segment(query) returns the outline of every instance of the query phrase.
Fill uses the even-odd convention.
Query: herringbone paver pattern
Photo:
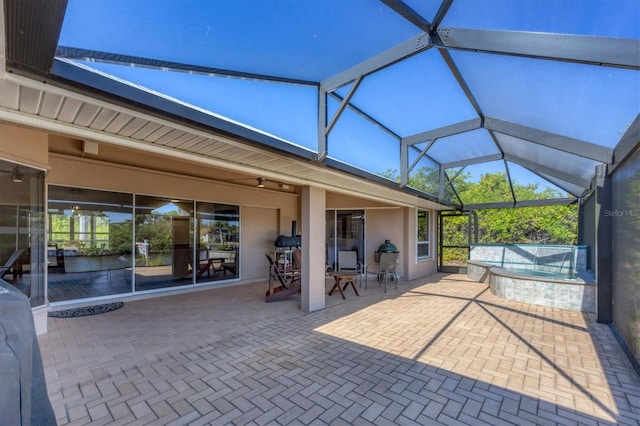
[[[640,424],[640,381],[608,327],[583,314],[502,300],[492,295],[485,285],[469,281],[465,276],[439,274],[429,279],[402,283],[385,294],[376,286],[361,291],[360,298],[348,291],[346,301],[337,296],[328,297],[326,310],[306,315],[300,311],[299,300],[264,303],[265,284],[253,284],[131,302],[120,310],[90,317],[49,320],[49,334],[40,338],[49,393],[60,425],[102,424],[161,425],[325,425],[368,424],[555,425]]]

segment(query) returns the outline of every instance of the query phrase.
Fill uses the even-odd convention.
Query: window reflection
[[[43,245],[44,233],[44,172],[6,161],[0,160],[0,266],[1,274],[0,278],[17,288],[30,298],[31,306],[42,306],[45,302],[45,292],[43,267],[44,261]]]
[[[49,279],[49,298],[52,302],[95,297],[131,292],[132,240],[133,231],[132,222],[132,194],[127,194],[49,185],[47,263]]]
[[[240,219],[238,206],[213,203],[197,203],[197,211],[194,217],[194,201],[150,196],[49,185],[48,231],[46,249],[46,261],[49,277],[49,299],[53,302],[92,298],[182,286],[190,286],[197,283],[239,278],[239,243]]]
[[[193,201],[173,200],[161,197],[144,196],[138,195],[136,199],[135,214],[135,247],[135,283],[136,291],[141,291],[167,287],[191,285],[193,281],[192,274],[193,242]]]
[[[425,210],[417,210],[417,254],[418,258],[428,258],[430,255],[430,238],[429,233],[430,228],[429,223],[429,212]]]
[[[196,276],[197,282],[215,279],[230,279],[239,277],[239,233],[240,229],[239,210],[238,206],[209,203],[197,203],[197,218],[198,244],[196,248],[198,259],[198,266]]]

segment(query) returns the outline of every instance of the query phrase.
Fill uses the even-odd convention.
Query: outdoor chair
[[[361,268],[357,258],[357,252],[352,250],[348,251],[338,251],[338,264],[337,271],[346,271],[361,272]]]
[[[237,253],[237,249],[229,254],[229,259],[224,261],[220,265],[221,270],[223,271],[223,275],[227,276],[226,275],[227,270],[230,273],[235,276],[237,273],[238,258]]]
[[[398,278],[396,274],[396,270],[399,254],[400,253],[388,252],[384,252],[380,254],[380,262],[377,264],[372,264],[368,265],[365,271],[365,290],[367,287],[368,274],[376,274],[380,286],[384,280],[385,294],[387,290],[387,283],[389,279],[395,282],[395,286],[397,290]]]
[[[206,249],[200,249],[199,251],[197,264],[197,268],[196,272],[198,277],[200,277],[206,272],[208,277],[211,276],[210,272],[212,265],[209,256],[209,251]]]
[[[205,249],[200,249],[197,254],[198,260],[194,262],[192,261],[193,255],[190,251],[188,254],[188,263],[196,277],[202,277],[206,271],[208,277],[212,276],[211,275],[211,262],[209,259],[209,251]]]
[[[269,263],[269,288],[266,293],[266,302],[270,302],[274,301],[283,300],[301,292],[301,275],[299,270],[285,271],[278,267],[278,265],[269,253],[264,253]]]

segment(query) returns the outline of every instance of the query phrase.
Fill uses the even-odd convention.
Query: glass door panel
[[[239,239],[240,225],[239,206],[198,202],[197,207],[196,223],[198,239],[198,243],[196,247],[196,255],[198,259],[198,265],[196,275],[196,282],[238,278],[240,273],[239,268],[240,254]]]
[[[0,160],[0,267],[6,267],[0,278],[11,284],[21,291],[29,298],[32,307],[45,305],[44,264],[43,248],[44,244],[44,172],[25,166],[19,165],[6,161]]]
[[[364,230],[365,219],[364,210],[328,210],[326,218],[327,252],[327,264],[331,269],[335,269],[337,256],[338,251],[355,251],[360,265],[364,265],[364,247],[365,239]]]
[[[193,263],[193,201],[172,200],[168,198],[136,195],[135,200],[135,291],[141,291],[176,286],[191,285],[193,281],[192,267]]]
[[[132,194],[49,185],[48,218],[47,264],[48,276],[48,295],[51,302],[84,299],[132,292],[132,264]]]

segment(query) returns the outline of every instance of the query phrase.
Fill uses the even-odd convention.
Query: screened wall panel
[[[640,5],[634,1],[600,0],[590,5],[596,9],[588,10],[584,8],[584,2],[577,0],[569,1],[547,0],[520,0],[516,1],[504,0],[455,0],[442,23],[444,27],[460,27],[490,29],[597,35],[616,37],[638,37],[640,31],[637,18],[640,14]],[[625,12],[620,14],[620,8]]]
[[[439,168],[437,164],[427,158],[422,157],[409,173],[408,182],[409,187],[423,191],[434,196],[438,196],[439,188]]]
[[[522,0],[423,0],[364,2],[282,0],[276,7],[231,1],[210,2],[196,7],[178,0],[168,0],[152,7],[146,2],[123,2],[70,0],[59,39],[53,74],[104,92],[116,91],[120,99],[140,99],[168,119],[199,120],[202,125],[221,130],[305,161],[315,162],[314,151],[322,149],[318,161],[337,160],[332,166],[366,176],[398,174],[407,164],[401,164],[399,140],[418,145],[439,138],[426,154],[445,168],[484,163],[472,168],[488,173],[506,173],[500,158],[514,164],[514,177],[525,176],[525,182],[545,183],[577,196],[584,196],[595,174],[595,166],[612,162],[611,152],[640,111],[640,58],[638,50],[640,4],[636,1]],[[137,139],[154,127],[135,116],[130,121],[116,117],[106,128]],[[215,158],[221,147],[211,147],[204,138],[188,135],[171,149]],[[95,106],[75,115],[77,104],[70,100],[63,102],[59,119],[93,127]],[[70,60],[133,82],[124,93],[106,77],[96,81],[96,72],[68,67]],[[36,90],[24,89],[20,109],[31,114],[55,110],[49,104],[42,110]],[[139,88],[150,87],[156,94],[179,99],[183,104],[157,100]],[[354,86],[358,85],[340,118],[333,115]],[[279,174],[276,164],[265,161],[260,168]],[[247,157],[231,153],[226,159],[243,163]],[[335,122],[327,137],[317,130]],[[104,123],[110,116],[97,116],[94,123]],[[321,109],[327,93],[327,118]],[[559,149],[568,144],[570,154]],[[408,174],[402,181],[416,178]]]
[[[315,150],[317,146],[316,134],[307,130],[316,126],[317,106],[317,90],[315,86],[271,82],[174,71],[169,71],[113,64],[78,62],[106,73],[194,106],[215,115],[219,115],[265,132],[293,143]]]
[[[555,185],[540,175],[536,174],[521,166],[515,163],[507,162],[507,166],[517,201],[543,199],[552,199],[570,197],[567,191]]]
[[[599,163],[595,161],[556,149],[530,143],[524,140],[507,135],[496,133],[496,137],[505,154],[513,155],[520,159],[532,162],[539,165],[575,176],[583,181],[589,182],[595,171],[595,168]]]
[[[614,173],[613,182],[612,210],[604,212],[604,220],[610,220],[612,224],[613,252],[611,257],[613,274],[613,318],[614,324],[633,353],[636,359],[640,361],[640,150],[632,158]]]
[[[359,115],[347,109],[343,113],[340,119],[328,137],[328,152],[331,157],[375,174],[383,174],[389,170],[398,170],[400,162],[400,141]]]
[[[457,179],[466,181],[463,189],[460,181],[457,182],[456,187],[460,189],[459,194],[464,204],[473,204],[486,202],[488,196],[497,202],[513,202],[514,200],[506,173],[503,160],[493,162],[470,165],[464,168],[463,175]]]
[[[476,130],[440,138],[433,144],[429,150],[429,155],[440,163],[444,164],[452,162],[467,160],[471,160],[475,158],[498,154],[500,153],[498,148],[485,129],[478,129]]]
[[[480,105],[486,115],[508,121],[609,147],[614,146],[638,113],[638,94],[640,90],[640,82],[637,71],[564,62],[527,58],[456,51],[451,54]]]
[[[354,104],[403,137],[419,133],[427,129],[437,128],[478,117],[466,98],[462,90],[436,50],[431,49],[395,64],[366,77],[351,100]],[[456,109],[440,107],[444,102],[458,105]]]

